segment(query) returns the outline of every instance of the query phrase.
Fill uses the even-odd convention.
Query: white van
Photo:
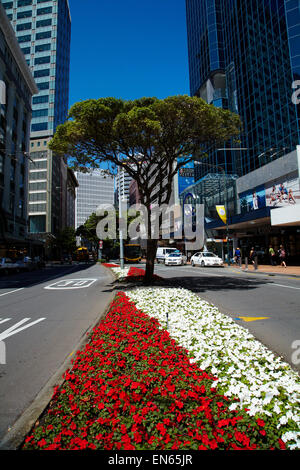
[[[158,263],[164,263],[166,256],[167,256],[171,253],[178,251],[176,248],[160,247],[157,248],[156,259]]]

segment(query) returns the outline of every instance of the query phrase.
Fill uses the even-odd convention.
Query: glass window
[[[49,82],[40,82],[42,83],[37,83],[37,86],[39,90],[44,90],[49,89]]]
[[[36,40],[51,38],[51,31],[44,31],[46,32],[37,33],[36,36]]]
[[[29,54],[30,54],[31,48],[29,47],[25,47],[27,48],[21,48],[22,51],[24,55]]]
[[[50,5],[49,7],[45,7],[43,8],[37,9],[37,15],[50,14],[52,13],[52,8]]]
[[[52,22],[52,20],[51,19],[48,19],[44,20],[40,20],[36,22],[36,26],[37,28],[40,27],[51,26]]]
[[[5,2],[7,3],[3,3],[3,7],[6,9],[9,9],[13,7],[13,2]]]
[[[26,23],[18,24],[17,27],[17,31],[20,31],[27,30],[31,29],[32,25],[31,21],[30,23]]]
[[[48,122],[44,122],[46,123],[40,123],[32,124],[31,128],[32,132],[43,131],[47,130],[48,128]]]
[[[29,229],[31,233],[38,233],[45,232],[46,230],[46,216],[40,215],[36,216],[30,216],[29,219]]]
[[[49,76],[50,74],[50,69],[43,69],[41,70],[36,70],[34,73],[34,78]]]
[[[32,17],[32,12],[30,9],[29,11],[25,11],[19,12],[17,14],[17,19],[27,18]]]
[[[27,42],[31,41],[31,35],[26,35],[24,36],[20,36],[17,38],[19,43]]]
[[[49,101],[49,96],[47,95],[43,95],[41,96],[33,97],[33,104],[46,103]]]
[[[41,110],[36,110],[32,111],[32,118],[41,117],[49,116],[48,115],[48,109],[39,109]]]
[[[40,44],[42,45],[37,45],[35,48],[35,52],[40,52],[47,51],[51,49],[51,44]]]
[[[35,58],[35,65],[38,65],[50,63],[50,56],[46,56],[44,57],[39,57]]]
[[[27,6],[32,4],[32,0],[19,0],[17,5],[18,7]]]

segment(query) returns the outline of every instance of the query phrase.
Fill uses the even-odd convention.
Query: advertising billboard
[[[265,187],[262,185],[245,192],[244,192],[239,195],[240,197],[240,201],[241,213],[244,213],[257,210],[266,206],[266,200]]]
[[[266,185],[265,194],[266,192],[266,205],[269,207],[286,207],[298,204],[300,204],[299,178],[289,179],[284,179],[284,177],[280,183],[274,184]]]

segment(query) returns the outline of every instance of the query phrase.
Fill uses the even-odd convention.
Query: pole
[[[228,213],[228,206],[227,189],[227,185],[226,174],[225,170],[221,167],[220,167],[222,170],[224,178],[224,195],[226,218],[226,227],[227,245],[227,260],[228,266],[230,266],[230,262],[229,243],[229,232]]]
[[[122,203],[121,198],[120,179],[120,171],[118,180],[119,198],[119,232],[120,252],[120,265],[121,269],[124,269],[124,256],[123,237],[123,233],[120,222],[122,218]]]

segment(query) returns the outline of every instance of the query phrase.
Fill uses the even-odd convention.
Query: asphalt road
[[[265,275],[256,273],[252,271],[244,272],[237,268],[191,267],[190,265],[173,267],[156,264],[155,273],[168,280],[171,286],[180,286],[191,290],[205,300],[218,307],[220,311],[234,319],[238,324],[246,328],[259,340],[271,350],[279,355],[296,370],[300,372],[300,278],[281,275]],[[298,341],[298,345],[295,349],[295,341]]]
[[[27,273],[4,277],[0,277],[0,338],[5,346],[5,358],[0,354],[0,410],[0,441],[22,413],[34,400],[38,394],[62,365],[67,358],[74,354],[74,349],[85,336],[87,331],[95,324],[114,294],[108,286],[113,278],[106,269],[98,265],[81,265],[56,267]]]

